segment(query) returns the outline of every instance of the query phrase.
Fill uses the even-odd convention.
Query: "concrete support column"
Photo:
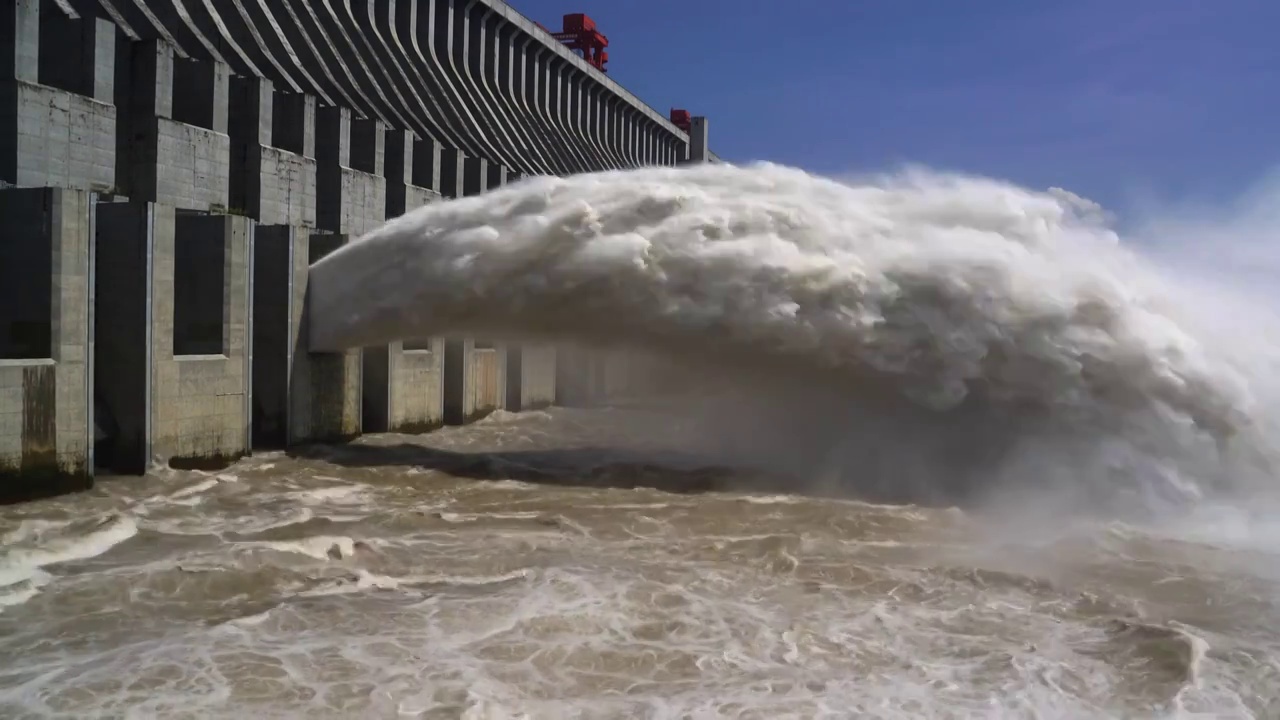
[[[484,192],[486,179],[488,171],[488,163],[485,159],[477,157],[464,157],[463,168],[463,196],[477,195]]]
[[[323,230],[358,237],[379,227],[386,218],[386,192],[384,174],[385,146],[384,127],[381,121],[370,119],[353,119],[349,108],[341,107],[322,107],[317,112],[316,146],[317,178],[317,224]]]
[[[5,80],[14,80],[34,84],[39,82],[39,29],[41,0],[12,0],[11,7],[0,16],[0,42],[6,50],[0,64],[0,76]]]
[[[466,155],[460,150],[449,148],[442,148],[440,156],[440,181],[439,192],[444,196],[450,198],[458,198],[464,195],[464,170]]]
[[[230,179],[230,202],[233,209],[267,225],[288,225],[316,227],[315,97],[295,93],[285,94],[275,89],[270,80],[254,77],[233,78],[229,127],[231,146]]]
[[[227,134],[229,107],[229,67],[213,61],[176,60],[172,46],[159,39],[133,43],[129,50],[130,66],[128,87],[117,88],[117,97],[128,103],[128,133],[121,133],[117,151],[126,172],[121,184],[125,194],[134,200],[154,202],[180,209],[225,212],[230,200],[230,140]]]
[[[503,186],[507,183],[507,167],[496,163],[489,163],[485,169],[485,189],[490,190],[499,188]]]
[[[38,498],[91,487],[93,468],[93,259],[94,197],[89,192],[57,188],[0,189],[0,308],[0,504]]]
[[[253,447],[278,449],[308,442],[332,442],[350,439],[361,433],[361,352],[357,349],[336,353],[308,352],[308,328],[309,266],[347,242],[346,235],[315,234],[308,228],[278,225],[256,227],[254,247],[253,278],[254,287],[252,376],[253,380]]]
[[[709,158],[708,123],[707,118],[703,116],[693,116],[690,130],[689,161],[695,163],[706,163]]]
[[[412,163],[412,180],[415,185],[432,190],[438,197],[443,195],[442,182],[442,168],[441,161],[442,147],[440,143],[430,138],[415,138],[414,143]]]
[[[364,348],[363,355],[363,415],[366,432],[390,432],[413,433],[425,432],[440,426],[443,420],[441,359],[444,353],[444,340],[437,338],[423,338]],[[440,146],[434,140],[418,138],[410,131],[392,130],[386,136],[387,218],[392,218],[440,200]]]
[[[418,139],[410,130],[391,130],[386,133],[385,151],[386,195],[387,199],[386,214],[387,219],[394,218],[440,199],[440,195],[434,188],[439,186],[438,151],[432,142]],[[423,155],[420,161],[417,156],[418,152]]]
[[[179,211],[156,203],[101,203],[97,210],[95,323],[110,331],[96,333],[95,373],[104,416],[107,464],[120,472],[142,473],[152,461],[167,462],[173,467],[220,468],[249,452],[252,394],[250,361],[253,320],[250,305],[254,225],[249,218]]]
[[[475,421],[504,406],[507,400],[506,381],[506,351],[500,344],[487,340],[462,337],[445,339],[443,350],[443,419],[446,424],[463,424]],[[485,191],[490,165],[485,159],[468,157],[459,152],[462,167],[462,189],[465,196],[479,195]]]
[[[0,65],[0,182],[25,187],[55,186],[100,191],[108,191],[116,185],[116,111],[113,105],[116,27],[108,21],[91,17],[73,19],[51,4],[41,12],[41,0],[15,0],[0,12],[0,44],[4,49]]]

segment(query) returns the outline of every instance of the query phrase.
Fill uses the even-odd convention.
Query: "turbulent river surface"
[[[368,436],[349,446],[255,456],[219,473],[160,471],[143,478],[104,479],[91,493],[0,509],[0,716],[8,718],[1055,718],[1280,718],[1280,551],[1259,537],[1267,529],[1203,511],[1180,523],[1148,527],[1111,522],[1029,523],[955,508],[884,505],[789,492],[787,478],[699,464],[682,454],[680,421],[655,422],[640,409],[553,410],[493,416],[475,425],[418,436]]]
[[[1260,268],[1276,232],[1194,229],[1196,254],[1184,257],[1172,236],[1123,240],[1100,207],[1063,190],[1033,191],[995,180],[923,171],[841,182],[774,165],[707,165],[528,179],[479,196],[425,206],[316,262],[309,275],[310,350],[325,351],[447,335],[630,349],[677,361],[688,377],[649,376],[669,399],[628,388],[631,404],[516,414],[420,436],[369,436],[350,445],[253,457],[217,474],[170,472],[104,481],[92,493],[0,510],[0,718],[671,718],[1280,718],[1280,327],[1272,281],[1249,287],[1240,268]],[[1266,223],[1280,202],[1268,195],[1259,205]]]

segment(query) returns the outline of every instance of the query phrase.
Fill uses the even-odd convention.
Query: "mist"
[[[486,195],[420,209],[324,259],[313,270],[313,336],[322,349],[457,332],[644,350],[682,367],[684,393],[666,397],[668,415],[681,418],[686,445],[725,462],[763,467],[791,479],[795,491],[832,493],[892,501],[979,506],[1037,499],[1056,508],[1165,514],[1219,498],[1243,499],[1271,492],[1277,457],[1274,441],[1274,312],[1231,272],[1267,254],[1267,193],[1258,190],[1229,209],[1147,213],[1122,237],[1106,209],[1064,189],[1034,191],[993,179],[915,169],[837,182],[768,163],[747,167],[668,168],[532,179]],[[1201,238],[1232,248],[1206,263]]]

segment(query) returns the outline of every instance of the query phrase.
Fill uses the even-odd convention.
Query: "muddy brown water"
[[[621,451],[609,412],[557,410],[491,418],[423,436],[371,436],[341,448],[316,448],[300,456],[258,455],[219,473],[160,471],[146,477],[107,479],[89,493],[0,509],[0,718],[120,718],[1280,718],[1280,550],[1261,527],[1244,532],[1231,521],[1145,528],[1096,521],[1039,533],[999,528],[993,519],[955,509],[879,505],[796,494],[753,473],[679,462],[643,443]]]

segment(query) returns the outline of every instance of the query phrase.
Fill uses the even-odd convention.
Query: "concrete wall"
[[[506,379],[507,367],[505,348],[497,343],[482,343],[482,347],[476,348],[477,341],[470,338],[449,338],[444,341],[443,416],[445,424],[459,425],[472,422],[505,407],[507,399]]]
[[[218,61],[177,58],[172,44],[159,39],[123,44],[117,54],[118,71],[115,95],[123,126],[117,136],[117,155],[128,160],[117,164],[117,189],[134,201],[148,201],[175,208],[217,212],[227,211],[230,200],[230,139],[228,135],[229,67]]]
[[[233,211],[246,215],[265,225],[286,225],[316,228],[316,100],[314,96],[277,91],[269,80],[256,77],[232,78],[229,129],[231,148],[230,177],[230,203]]]
[[[102,203],[97,210],[97,259],[102,271],[96,274],[95,322],[104,343],[97,347],[95,366],[100,398],[113,439],[106,448],[105,461],[121,472],[141,472],[153,460],[179,467],[217,467],[246,454],[249,448],[251,300],[252,224],[247,218],[176,211],[172,207],[151,203]],[[175,280],[177,257],[182,242],[220,249],[223,281],[217,296],[200,300],[219,304],[222,316],[220,352],[175,355]]]
[[[383,176],[385,155],[385,127],[380,120],[353,120],[350,109],[342,107],[321,107],[317,113],[317,220],[320,228],[336,233],[358,237],[379,227],[386,219],[386,182]]]
[[[91,486],[93,426],[91,414],[93,386],[91,316],[93,205],[89,192],[64,189],[0,189],[0,336],[0,502],[23,500]]]
[[[524,344],[507,346],[507,379],[505,409],[515,411],[539,409],[554,404],[556,400],[556,380],[557,350],[552,344]]]
[[[368,432],[422,433],[437,428],[444,422],[443,389],[444,340],[437,338],[427,338],[364,349],[364,418]],[[396,130],[385,135],[386,217],[390,219],[441,199],[440,144],[430,139],[418,138],[408,131]]]
[[[10,62],[0,65],[0,181],[23,187],[53,186],[108,191],[115,185],[116,112],[113,102],[116,26],[103,18],[72,19],[40,0],[11,0],[0,13],[0,41]]]
[[[111,21],[128,30],[117,34],[117,42],[161,40],[173,46],[180,89],[207,83],[208,73],[182,65],[209,62],[227,67],[231,75],[264,78],[283,91],[315,97],[320,106],[349,108],[354,117],[380,121],[390,129],[405,129],[522,174],[566,174],[602,169],[673,163],[687,155],[688,135],[670,123],[664,115],[588,64],[502,0],[414,0],[365,0],[355,3],[300,3],[296,0],[246,4],[237,0],[209,0],[199,3],[159,0],[108,2],[104,0],[14,0],[18,4],[71,9],[94,21]],[[205,109],[210,103],[175,99],[175,106]],[[158,114],[193,126],[202,124]],[[553,25],[558,18],[541,18]]]
[[[308,442],[330,442],[350,439],[361,433],[361,354],[358,349],[339,353],[313,353],[307,351],[307,307],[309,266],[347,242],[346,236],[314,234],[306,228],[279,225],[257,227],[254,242],[253,284],[252,439],[254,448],[282,448]]]
[[[94,460],[123,472],[143,472],[155,459],[181,465],[219,465],[244,453],[254,443],[276,446],[349,437],[363,430],[425,431],[447,421],[468,422],[496,409],[538,407],[557,395],[555,349],[433,338],[329,355],[307,353],[306,308],[318,292],[306,268],[322,254],[426,203],[480,193],[524,176],[676,163],[689,156],[690,137],[499,0],[329,3],[269,2],[247,7],[236,0],[209,0],[197,6],[175,0],[12,0],[0,17],[0,187],[28,188],[0,200],[6,240],[0,254],[0,474],[14,495],[88,483]],[[95,413],[104,435],[95,447],[92,437]]]

